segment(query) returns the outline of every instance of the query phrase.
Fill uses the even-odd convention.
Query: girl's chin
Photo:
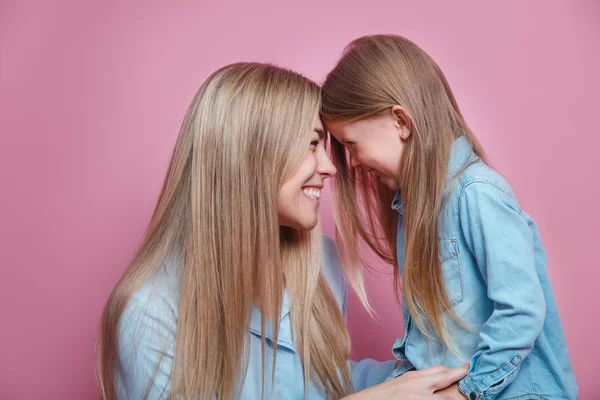
[[[399,186],[396,180],[396,179],[390,177],[384,176],[380,176],[379,179],[380,182],[391,190],[395,190],[394,191],[399,189]]]
[[[391,190],[395,191],[399,189],[399,185],[394,181],[393,181],[388,184],[385,185]]]

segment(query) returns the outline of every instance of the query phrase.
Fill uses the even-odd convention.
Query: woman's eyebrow
[[[326,134],[325,134],[324,130],[323,130],[319,128],[315,128],[314,132],[318,133],[320,139],[323,140],[326,138]]]

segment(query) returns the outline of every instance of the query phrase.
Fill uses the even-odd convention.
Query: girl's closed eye
[[[315,151],[317,148],[320,142],[320,140],[316,139],[318,140],[315,140],[311,141],[310,146],[310,150]]]

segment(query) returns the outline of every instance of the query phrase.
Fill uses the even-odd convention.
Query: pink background
[[[94,399],[98,397],[92,362],[96,324],[108,293],[129,261],[150,217],[184,112],[199,85],[215,68],[237,60],[277,61],[320,81],[339,56],[344,45],[360,34],[390,32],[402,34],[416,41],[437,60],[446,74],[471,127],[478,133],[497,168],[511,181],[525,209],[538,221],[548,252],[550,272],[583,399],[596,398],[600,352],[597,283],[600,273],[597,248],[600,228],[598,135],[600,50],[600,8],[595,1],[508,1],[500,2],[452,1],[347,1],[259,2],[160,2],[5,1],[0,1],[0,250],[2,273],[0,280],[0,399]],[[349,322],[357,357],[389,358],[393,339],[401,333],[401,322],[387,274],[368,277],[373,302],[381,321],[370,321],[354,299],[350,300]],[[328,200],[323,208],[325,230],[332,231]]]

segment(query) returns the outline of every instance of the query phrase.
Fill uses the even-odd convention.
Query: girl
[[[383,381],[392,370],[394,362],[376,363],[369,359],[356,364],[347,362],[350,345],[344,318],[345,290],[335,246],[331,240],[322,241],[318,226],[319,197],[324,180],[337,173],[324,149],[324,130],[319,116],[320,90],[316,84],[298,74],[269,65],[242,62],[219,69],[202,85],[185,116],[160,198],[140,249],[110,296],[101,319],[97,352],[99,381],[104,399],[181,398],[190,399],[265,398],[288,399],[340,398]],[[431,395],[436,388],[445,387],[464,376],[466,370],[437,368],[394,384],[387,382],[352,395],[355,399]]]
[[[458,398],[481,399],[505,398],[532,399],[576,399],[577,389],[562,328],[547,272],[545,254],[535,222],[520,208],[508,183],[489,166],[481,145],[465,123],[448,83],[436,63],[415,44],[400,36],[378,35],[355,39],[346,49],[341,59],[327,77],[323,87],[323,113],[327,128],[335,139],[332,146],[339,179],[336,183],[335,198],[339,241],[342,257],[355,271],[360,259],[357,242],[359,236],[384,260],[399,267],[395,275],[397,295],[401,276],[405,335],[396,341],[392,351],[401,362],[390,377],[397,377],[408,371],[438,364],[454,366],[470,361],[469,375],[445,392]],[[359,274],[352,282],[361,294],[363,289]]]

